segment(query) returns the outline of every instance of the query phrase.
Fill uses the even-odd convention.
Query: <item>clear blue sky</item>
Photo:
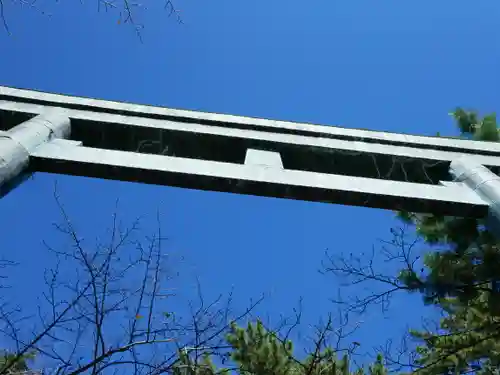
[[[13,35],[0,32],[0,84],[24,88],[187,109],[419,134],[456,133],[448,112],[459,104],[483,111],[498,110],[500,51],[500,2],[495,0],[473,1],[456,0],[286,1],[175,0],[185,23],[181,26],[162,12],[160,3],[139,14],[145,26],[142,45],[128,26],[117,24],[117,13],[97,13],[96,2],[45,2],[52,14],[50,18],[6,2],[6,17]],[[46,259],[40,240],[54,237],[51,224],[59,216],[51,194],[56,179],[68,210],[86,236],[97,236],[108,223],[118,197],[122,215],[127,221],[144,214],[151,224],[156,208],[161,209],[171,251],[187,260],[178,266],[186,280],[184,293],[194,290],[193,276],[199,275],[207,294],[214,295],[234,288],[237,306],[244,307],[251,297],[272,293],[260,310],[272,316],[290,313],[299,297],[303,296],[307,323],[313,323],[332,308],[327,298],[338,295],[338,282],[317,272],[326,249],[358,253],[369,251],[378,238],[386,238],[394,221],[392,212],[359,208],[185,190],[71,177],[40,174],[0,201],[0,221],[3,255],[21,261],[24,280],[15,284],[15,294],[36,297]],[[367,349],[395,336],[408,324],[419,324],[423,312],[418,297],[396,299],[388,318],[373,312],[355,338]]]

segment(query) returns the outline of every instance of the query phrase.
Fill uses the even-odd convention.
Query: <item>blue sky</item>
[[[49,10],[51,17],[7,1],[5,14],[13,36],[0,31],[0,84],[10,86],[178,108],[418,134],[456,133],[448,112],[457,106],[468,106],[484,112],[497,111],[500,57],[499,36],[500,2],[493,0],[475,2],[459,0],[424,1],[282,1],[174,0],[184,20],[183,26],[162,12],[162,3],[148,4],[148,10],[139,10],[138,17],[145,26],[142,45],[128,25],[119,24],[117,12],[99,13],[95,2],[39,2],[39,8]],[[388,238],[394,215],[387,211],[206,192],[52,175],[39,174],[0,201],[3,255],[22,262],[17,272],[29,276],[13,279],[12,295],[37,297],[43,268],[50,263],[40,242],[55,237],[50,224],[59,217],[52,195],[55,180],[69,213],[83,233],[94,238],[108,225],[118,197],[121,215],[126,221],[146,214],[145,226],[153,224],[155,211],[160,208],[172,253],[185,258],[178,270],[188,280],[181,285],[186,296],[194,292],[194,276],[199,276],[208,296],[234,289],[237,307],[244,308],[250,298],[265,293],[271,294],[259,310],[271,316],[290,313],[300,297],[304,297],[305,321],[311,324],[333,308],[327,298],[336,296],[340,285],[334,278],[317,273],[326,250],[359,254],[370,250],[379,238]],[[399,335],[407,324],[418,324],[424,313],[419,298],[402,297],[395,300],[388,316],[373,311],[355,337],[367,350]]]

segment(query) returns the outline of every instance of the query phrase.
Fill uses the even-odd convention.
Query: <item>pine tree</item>
[[[300,360],[293,356],[293,343],[289,340],[284,341],[278,338],[275,333],[266,330],[262,322],[258,321],[243,327],[233,324],[229,333],[226,338],[228,343],[231,347],[230,359],[235,365],[238,375],[380,375],[387,375],[388,371],[384,365],[382,355],[378,356],[376,361],[366,369],[360,368],[355,370],[351,369],[352,364],[348,355],[339,356],[333,349],[327,348],[320,352],[316,352],[309,355],[304,359]],[[209,357],[204,357],[200,364],[195,364],[185,355],[181,354],[181,360],[173,375],[210,375],[235,373],[229,368],[216,368]]]
[[[0,355],[0,374],[18,375],[28,373],[30,370],[28,363],[36,358],[34,352],[27,353],[20,357],[8,351],[3,351]]]
[[[413,269],[402,270],[399,277],[410,290],[421,292],[425,303],[435,305],[441,308],[445,316],[440,322],[439,332],[429,332],[411,331],[412,335],[422,343],[418,350],[418,365],[422,366],[418,373],[433,375],[444,374],[456,374],[472,372],[479,374],[500,374],[500,249],[498,240],[489,233],[484,219],[448,217],[407,213],[399,213],[400,218],[416,227],[417,233],[432,247],[424,258],[425,274],[419,276]],[[477,113],[458,108],[452,114],[463,137],[480,141],[499,142],[499,134],[495,114],[489,115],[480,120]],[[433,245],[440,245],[440,250],[433,249]]]

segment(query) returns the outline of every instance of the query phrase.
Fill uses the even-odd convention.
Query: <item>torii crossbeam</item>
[[[19,183],[27,173],[38,171],[156,184],[198,189],[419,212],[431,212],[446,215],[484,217],[490,212],[497,218],[497,204],[500,200],[500,181],[496,173],[500,166],[500,144],[435,137],[428,137],[278,121],[173,109],[68,96],[0,86],[0,195],[4,195]]]

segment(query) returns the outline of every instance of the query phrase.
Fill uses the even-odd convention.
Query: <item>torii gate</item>
[[[0,197],[19,184],[27,173],[38,171],[112,179],[216,191],[420,212],[430,212],[444,215],[482,217],[489,216],[500,223],[500,179],[495,173],[500,166],[500,144],[474,141],[410,135],[333,127],[173,109],[68,96],[0,86]]]

